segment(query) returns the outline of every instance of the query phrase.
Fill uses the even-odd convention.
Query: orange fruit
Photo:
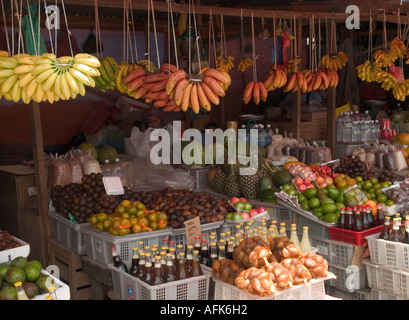
[[[317,181],[315,182],[319,185],[322,184],[325,180],[323,177],[319,176],[318,176],[315,181]]]
[[[363,204],[368,205],[370,205],[371,206],[371,210],[374,217],[376,217],[377,211],[377,209],[376,202],[372,200],[368,200]]]
[[[121,200],[120,206],[124,207],[125,208],[129,207],[131,204],[132,203],[128,200],[123,200],[122,202]]]

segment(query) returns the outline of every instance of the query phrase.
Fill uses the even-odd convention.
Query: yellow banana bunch
[[[374,65],[375,65],[382,68],[383,67],[390,67],[397,58],[397,56],[390,50],[385,51],[383,50],[377,50],[373,55],[374,61]]]
[[[302,60],[301,58],[294,58],[287,61],[287,63],[286,68],[287,66],[288,73],[294,73],[296,69],[296,66],[299,65]]]
[[[392,89],[392,93],[395,99],[402,101],[405,101],[407,95],[409,95],[409,84],[408,80],[406,80],[404,81],[399,83]]]
[[[345,67],[348,60],[348,56],[343,52],[339,51],[335,54],[322,56],[321,61],[321,66],[325,68],[330,69],[337,71]]]
[[[217,59],[217,67],[223,70],[228,73],[230,70],[234,68],[234,57],[230,56],[226,57],[228,58],[221,57],[223,56],[218,56]]]
[[[187,26],[187,13],[183,12],[181,12],[178,21],[178,32],[179,36],[183,35],[185,33]]]
[[[408,51],[408,48],[407,48],[401,38],[396,37],[391,41],[390,46],[390,50],[393,55],[399,58],[403,58],[407,55]]]
[[[252,59],[248,58],[243,58],[245,59],[241,60],[239,64],[237,69],[242,72],[245,72],[249,67],[253,66],[253,62]]]
[[[370,60],[366,60],[364,64],[358,65],[356,69],[358,77],[363,81],[370,82],[368,83],[377,81],[377,74],[383,70],[378,66],[371,63]]]
[[[380,83],[382,88],[386,90],[389,90],[396,86],[397,84],[396,78],[390,73],[385,71],[381,71],[376,73],[375,74],[375,81],[378,83]]]
[[[284,87],[287,82],[287,76],[285,72],[281,69],[277,68],[270,71],[269,75],[265,81],[264,82],[264,87],[266,88],[267,92],[272,91],[278,88]]]

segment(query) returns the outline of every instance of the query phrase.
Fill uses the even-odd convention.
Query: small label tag
[[[104,185],[106,193],[109,195],[120,195],[124,194],[124,189],[122,183],[122,182],[119,176],[107,176],[102,178],[103,180]]]

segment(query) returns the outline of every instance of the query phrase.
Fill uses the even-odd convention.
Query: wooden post
[[[301,112],[301,90],[299,89],[292,94],[292,105],[291,118],[292,126],[291,124],[293,136],[296,139],[300,139],[300,134]],[[296,20],[296,29],[295,29],[297,45],[297,52],[294,52],[294,58],[297,58],[301,56],[302,34],[302,20]]]
[[[33,147],[33,155],[34,163],[37,198],[37,203],[42,230],[33,230],[33,232],[38,232],[41,239],[40,243],[42,244],[47,265],[49,261],[48,246],[48,240],[50,240],[52,236],[52,232],[48,214],[49,203],[47,186],[46,173],[42,132],[40,112],[40,104],[32,101],[29,105],[31,132]]]
[[[336,88],[327,88],[327,145],[331,150],[333,156],[335,155],[336,135]],[[329,52],[331,53],[335,52],[336,44],[336,32],[329,32],[329,44],[327,44],[330,48]],[[334,24],[333,29],[336,26],[334,21],[331,21],[331,25]]]

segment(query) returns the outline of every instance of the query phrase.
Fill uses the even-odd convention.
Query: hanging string
[[[15,55],[14,54],[14,23],[14,5],[13,0],[10,0],[11,12],[11,23],[12,39],[12,49],[11,56]]]
[[[29,1],[27,0],[27,5],[29,17],[30,23],[30,28],[33,41],[34,49],[36,57],[38,54],[37,46],[34,44],[36,43],[35,38],[34,30],[32,21],[31,12],[30,8]]]
[[[253,81],[256,82],[257,82],[256,62],[255,49],[255,40],[254,25],[254,21],[253,12],[251,12],[251,16],[252,34],[252,44],[253,50],[252,54],[253,62]]]
[[[95,17],[96,36],[96,49],[97,57],[102,58],[102,51],[103,51],[102,47],[100,30],[99,17],[98,3],[97,0],[94,1]]]
[[[398,23],[397,30],[397,37],[401,39],[401,30],[400,15],[400,9],[399,7],[397,12],[398,18],[398,20],[397,25]]]
[[[135,53],[136,61],[139,61],[137,46],[136,36],[135,29],[133,13],[133,9],[132,0],[129,0],[129,5],[131,16],[132,30],[133,34],[134,48]]]
[[[329,31],[328,22],[328,18],[326,15],[325,20],[326,36],[326,46],[327,52],[325,53],[329,54]]]
[[[211,18],[212,24],[211,22],[212,30],[212,36],[214,52],[215,60],[215,67],[217,67],[217,59],[216,40],[215,36],[214,25],[213,18]],[[210,10],[210,15],[211,13],[211,8]]]
[[[57,51],[58,45],[57,37],[58,33],[57,34],[57,30],[55,27],[54,32],[54,39],[55,51],[55,55],[57,55]],[[57,6],[58,2],[57,4],[57,0],[55,2],[55,6]]]
[[[209,69],[211,66],[211,57],[210,52],[212,37],[211,38],[212,21],[211,9],[210,8],[209,17],[209,28],[208,32],[209,36],[208,51],[208,59]]]
[[[151,17],[150,8],[150,0],[148,0],[148,18],[147,39],[147,49],[148,49],[146,53],[145,54],[147,57],[148,62],[150,63],[151,59],[151,53],[150,36],[150,21]]]
[[[130,30],[129,23],[130,25],[129,18],[129,14],[128,3],[127,1],[126,8],[126,31],[127,49],[127,62],[128,60],[130,55],[130,60],[133,64],[134,62],[134,57],[132,47],[132,43],[130,34]],[[128,53],[129,51],[129,55],[128,57]]]
[[[24,46],[21,28],[22,9],[22,0],[20,0],[20,10],[18,6],[17,0],[15,0],[16,10],[16,16],[18,20],[18,51],[17,53],[19,58],[20,53],[23,52],[24,52]]]
[[[243,13],[243,9],[241,9],[240,18],[240,24],[241,30],[240,36],[241,46],[241,59],[244,59],[245,53],[244,33]]]
[[[372,18],[371,10],[370,9],[370,13],[369,30],[369,38],[368,49],[369,47],[368,56],[368,60],[372,61],[373,59],[373,53],[372,55],[373,47],[373,31],[375,27],[375,24]]]
[[[126,0],[124,0],[123,15],[123,61],[127,60],[126,59],[126,17],[126,10],[125,12],[126,5]]]
[[[160,67],[160,60],[159,49],[157,36],[156,25],[154,10],[153,0],[150,0],[151,4],[152,16],[153,25],[154,33],[155,42],[157,54],[157,58],[158,68]]]
[[[296,21],[295,12],[294,14],[294,25],[293,23],[294,31],[294,56],[297,60],[298,56],[297,39],[298,37],[297,32]],[[299,64],[295,63],[295,72],[299,71],[298,70],[298,65]]]
[[[191,68],[192,61],[191,54],[191,49],[192,45],[191,40],[191,0],[189,0],[188,3],[188,31],[189,29],[188,36],[188,48],[189,46],[188,53],[188,59],[189,71],[189,75],[192,73]]]
[[[179,64],[178,60],[177,47],[175,31],[173,15],[172,5],[171,1],[173,0],[167,0],[169,4],[170,15],[171,17],[172,32],[174,45],[175,55],[175,63],[178,70],[179,68]]]
[[[318,39],[319,37],[318,42],[319,46],[318,47],[318,57],[321,57],[321,18],[319,18],[318,21]],[[317,62],[318,64],[318,60],[317,58]],[[317,66],[318,68],[318,65]]]
[[[51,32],[50,28],[46,28],[48,29],[49,38],[50,42],[50,45],[52,53],[54,53],[54,48]],[[47,15],[46,10],[47,5],[46,4],[46,0],[44,0],[44,10],[46,15]],[[40,19],[39,21],[39,32],[40,30]],[[39,11],[39,17],[40,15],[40,9]],[[40,35],[40,32],[39,33]]]
[[[276,37],[277,39],[276,30],[276,21],[275,12],[273,12],[273,36],[274,54],[274,67],[276,70],[277,64],[277,56]]]
[[[3,18],[4,25],[6,37],[7,48],[10,55],[10,49],[9,38],[7,24],[5,14],[4,5],[3,0],[1,0],[1,3]]]
[[[64,0],[61,0],[61,2],[63,10],[64,18],[68,35],[68,39],[71,55],[72,56],[74,56],[72,47],[71,38],[71,33],[68,26],[67,17],[64,2]]]
[[[195,31],[195,35],[197,51],[198,61],[199,71],[202,70],[201,65],[200,49],[199,42],[200,36],[197,27],[196,20],[195,7],[193,0],[192,2],[192,6],[193,18]]]

